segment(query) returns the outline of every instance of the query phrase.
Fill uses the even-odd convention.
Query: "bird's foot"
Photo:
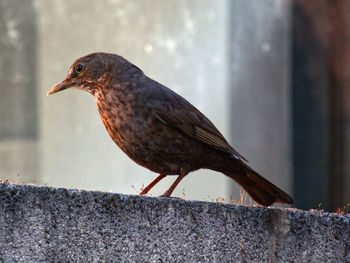
[[[170,198],[171,196],[171,192],[169,191],[164,192],[162,195],[158,196],[161,197]]]
[[[142,196],[147,194],[148,191],[145,191],[148,189],[143,189],[140,193],[139,191],[139,195],[143,195]]]

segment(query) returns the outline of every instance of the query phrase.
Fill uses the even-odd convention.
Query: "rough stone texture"
[[[350,215],[343,215],[282,209],[269,209],[258,207],[249,207],[173,199],[154,198],[107,193],[23,185],[14,185],[0,184],[0,262],[350,262]]]

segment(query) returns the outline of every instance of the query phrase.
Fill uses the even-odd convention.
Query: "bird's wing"
[[[163,112],[158,111],[154,112],[155,117],[165,124],[169,125],[175,128],[181,132],[188,136],[196,139],[203,143],[222,151],[232,154],[234,158],[241,159],[248,161],[234,149],[232,148],[223,136],[217,129],[211,121],[207,118],[199,111],[191,105],[190,109],[186,109],[190,105],[181,105],[185,108],[173,109],[171,111]]]

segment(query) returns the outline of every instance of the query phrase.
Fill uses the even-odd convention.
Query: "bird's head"
[[[142,71],[131,63],[120,56],[106,53],[92,53],[78,59],[72,64],[65,79],[51,88],[47,94],[48,95],[70,88],[76,88],[84,90],[94,95],[97,89],[102,89],[107,88],[111,85],[121,84],[123,82],[129,81],[134,77],[143,74]]]
[[[106,65],[105,56],[108,54],[100,53],[93,53],[77,59],[70,68],[66,77],[63,81],[53,86],[47,94],[48,95],[70,88],[76,88],[84,90],[94,94],[99,82],[104,75]]]

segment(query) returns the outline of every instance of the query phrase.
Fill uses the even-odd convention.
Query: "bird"
[[[65,79],[52,87],[46,95],[50,95],[71,88],[77,88],[88,92],[94,96],[101,119],[112,140],[117,144],[122,151],[138,164],[158,174],[156,178],[138,194],[145,195],[161,180],[167,176],[173,175],[177,176],[174,182],[164,193],[161,197],[170,197],[173,191],[183,178],[191,172],[200,169],[208,169],[220,172],[234,180],[259,204],[263,206],[269,206],[275,203],[292,204],[293,200],[289,195],[259,174],[248,165],[248,161],[230,145],[224,137],[209,119],[194,106],[184,98],[170,89],[145,75],[142,70],[121,56],[109,53],[97,52],[82,57],[73,62]]]

